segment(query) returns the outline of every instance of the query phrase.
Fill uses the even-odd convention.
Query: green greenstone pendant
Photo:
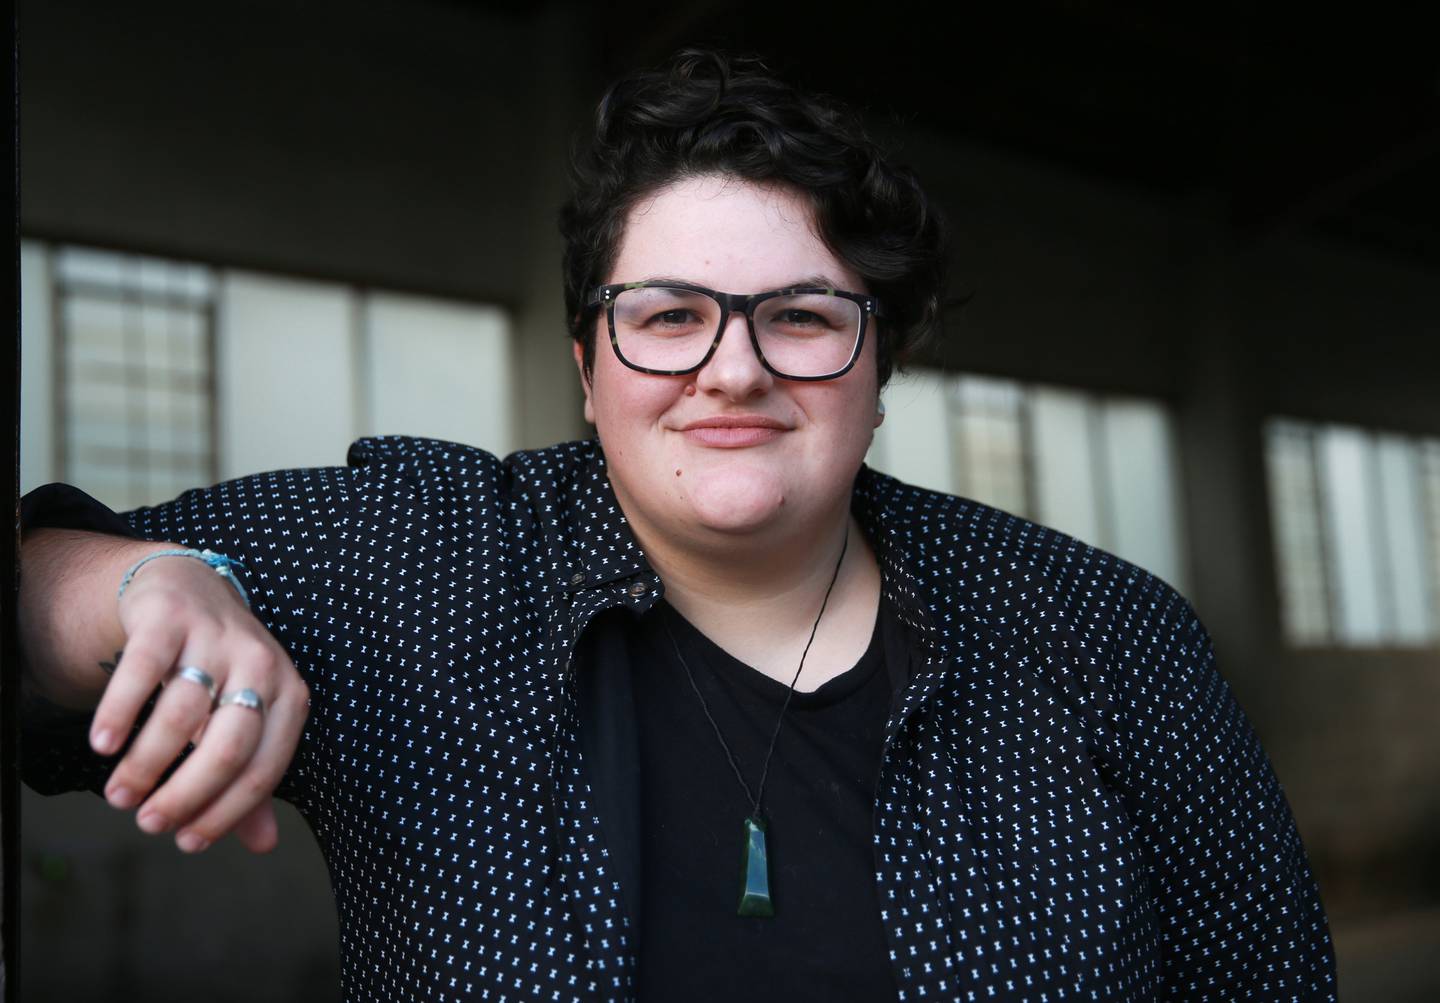
[[[742,889],[737,915],[753,917],[774,917],[774,911],[770,890],[765,823],[755,818],[747,818],[744,823],[746,837],[742,876]]]

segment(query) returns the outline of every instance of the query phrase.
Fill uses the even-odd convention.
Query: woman
[[[934,321],[942,267],[942,228],[917,184],[877,154],[848,112],[779,84],[756,65],[691,51],[608,92],[563,214],[566,296],[586,410],[599,438],[499,459],[461,445],[401,438],[361,440],[344,468],[263,473],[117,518],[58,488],[29,498],[21,619],[34,733],[26,739],[27,780],[44,791],[89,785],[192,852],[232,831],[253,850],[273,844],[272,787],[304,812],[327,857],[339,909],[346,999],[711,999],[974,999],[1335,998],[1326,917],[1286,804],[1259,745],[1215,668],[1205,631],[1181,596],[1141,570],[1053,532],[971,502],[908,487],[862,467],[892,366]],[[82,709],[89,730],[68,741],[64,715],[44,707]],[[85,526],[141,539],[105,539],[42,527]],[[124,645],[110,675],[91,667]]]

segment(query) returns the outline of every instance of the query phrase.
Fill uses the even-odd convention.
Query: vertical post
[[[19,878],[18,701],[19,672],[15,604],[18,582],[18,533],[20,345],[20,280],[18,140],[18,19],[14,2],[5,0],[3,14],[10,44],[4,46],[4,99],[3,128],[9,139],[1,154],[8,195],[9,244],[12,248],[11,267],[5,271],[0,302],[7,318],[8,341],[0,357],[0,381],[8,391],[0,399],[6,401],[10,429],[0,454],[0,495],[6,499],[11,513],[7,532],[0,534],[0,568],[7,569],[0,577],[0,902],[0,999],[7,1003],[18,999]]]

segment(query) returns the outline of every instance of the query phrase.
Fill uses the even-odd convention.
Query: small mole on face
[[[675,476],[679,478],[682,474],[682,470],[678,468],[675,471]]]

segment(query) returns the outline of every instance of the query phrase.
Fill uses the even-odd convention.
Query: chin
[[[752,471],[731,471],[700,473],[684,489],[684,496],[702,526],[719,532],[740,533],[761,529],[774,523],[786,508],[786,490],[779,479]]]

